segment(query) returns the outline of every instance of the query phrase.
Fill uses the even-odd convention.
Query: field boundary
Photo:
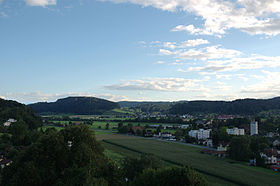
[[[204,171],[196,168],[190,167],[194,170],[203,174],[204,174],[218,178],[223,180],[226,181],[230,182],[234,184],[245,186],[251,186],[248,184],[242,183],[228,178],[205,171]],[[128,150],[138,153],[143,154],[147,154],[147,153],[134,149],[127,147],[123,145],[118,144],[107,140],[102,140],[103,142],[120,147],[125,149]],[[162,160],[168,163],[169,163],[179,166],[184,166],[182,167],[187,166],[182,163],[174,162],[176,161],[168,160],[169,159],[158,157]]]

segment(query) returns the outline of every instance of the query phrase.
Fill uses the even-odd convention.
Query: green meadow
[[[182,144],[174,143],[149,139],[137,138],[128,140],[126,139],[113,139],[105,140],[102,142],[105,148],[119,154],[123,156],[138,156],[142,153],[150,153],[155,155],[167,162],[175,165],[190,166],[194,169],[206,176],[210,183],[216,182],[221,185],[269,185],[273,186],[279,185],[280,175],[278,172],[274,172],[271,170],[258,167],[249,167],[246,163],[233,161],[229,159],[225,158],[220,158],[206,154],[203,154],[200,152],[201,148],[192,147]]]

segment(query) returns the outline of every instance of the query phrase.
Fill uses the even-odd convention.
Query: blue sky
[[[77,95],[102,97],[113,101],[128,100],[168,101],[187,100],[231,100],[241,98],[268,98],[280,95],[280,8],[280,0],[243,0],[233,1],[209,0],[116,0],[0,0],[0,98],[11,99],[26,103],[41,101],[54,101],[59,98]]]

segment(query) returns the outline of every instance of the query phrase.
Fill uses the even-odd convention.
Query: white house
[[[265,163],[266,164],[277,164],[277,158],[278,154],[277,150],[273,149],[265,149],[264,152],[260,153],[260,155],[263,159],[264,157]]]
[[[225,131],[230,135],[245,135],[245,130],[244,129],[240,129],[235,127],[236,128],[228,129]]]
[[[187,129],[189,126],[189,124],[185,124],[187,125],[179,125],[178,128],[185,129]]]
[[[193,130],[189,131],[189,136],[196,138],[199,140],[201,139],[205,140],[211,137],[210,136],[211,129],[203,130],[205,129],[200,129],[198,130]]]
[[[11,118],[9,119],[4,123],[2,124],[7,127],[8,127],[13,123],[17,122],[17,120]]]

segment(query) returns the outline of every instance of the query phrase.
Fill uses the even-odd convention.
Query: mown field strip
[[[256,167],[249,167],[249,166],[234,162],[228,159],[222,159],[212,156],[200,153],[200,149],[179,144],[167,142],[148,139],[132,139],[128,140],[122,139],[112,139],[108,140],[105,140],[105,142],[118,146],[122,148],[139,153],[151,153],[157,156],[166,161],[179,165],[190,165],[194,169],[204,174],[210,175],[238,185],[279,185],[280,174],[267,169],[260,168]]]

